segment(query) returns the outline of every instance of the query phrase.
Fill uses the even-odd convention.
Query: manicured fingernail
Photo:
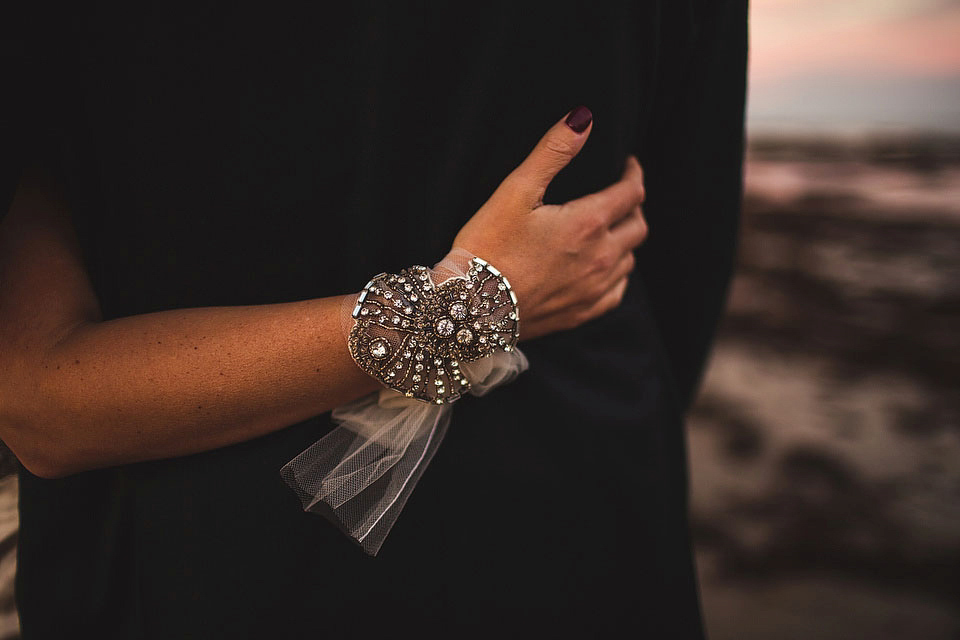
[[[576,133],[582,133],[589,125],[592,120],[592,112],[586,107],[581,105],[571,111],[565,121],[566,124]]]

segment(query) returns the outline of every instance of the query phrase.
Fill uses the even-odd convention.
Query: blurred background
[[[738,266],[728,306],[699,399],[688,423],[692,473],[692,517],[705,618],[712,640],[960,639],[960,304],[960,1],[946,0],[753,0],[751,4],[751,50],[745,195]]]
[[[712,640],[959,639],[960,635],[960,360],[956,335],[960,322],[960,0],[752,0],[751,55],[745,195],[738,268],[728,306],[701,393],[688,424],[692,473],[692,519],[706,622]],[[17,528],[15,466],[0,454],[0,538],[0,640],[18,636],[12,594]]]

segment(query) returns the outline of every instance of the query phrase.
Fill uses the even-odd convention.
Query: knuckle
[[[594,235],[606,226],[603,216],[599,211],[594,210],[590,210],[581,213],[578,219],[580,231],[583,236],[589,237]]]
[[[589,321],[594,317],[594,313],[591,307],[585,307],[579,309],[571,315],[571,320],[572,322],[570,328],[577,327]]]
[[[515,169],[514,171],[510,173],[502,180],[497,189],[507,192],[515,191],[518,188],[519,178]]]
[[[575,154],[575,148],[573,144],[559,137],[550,136],[544,139],[544,148],[551,152],[564,157],[573,157]]]
[[[649,234],[649,228],[644,217],[641,215],[639,218],[638,241],[641,243],[645,242]]]
[[[606,289],[600,281],[590,287],[587,300],[588,301],[586,306],[591,307],[598,306],[606,293]]]
[[[610,312],[617,308],[621,304],[621,299],[618,295],[614,294],[607,297],[602,305],[602,309],[601,314],[605,314]]]
[[[614,257],[608,252],[602,252],[594,257],[592,264],[591,271],[597,273],[603,274],[611,270],[615,264]]]

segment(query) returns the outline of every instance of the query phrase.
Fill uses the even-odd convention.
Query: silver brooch
[[[496,268],[476,256],[471,260],[465,277],[454,277],[437,286],[432,285],[427,267],[417,265],[401,270],[399,274],[378,274],[360,292],[352,314],[356,321],[349,334],[348,343],[350,353],[359,366],[386,386],[406,395],[427,402],[441,404],[455,400],[468,391],[471,386],[459,369],[459,362],[469,362],[491,354],[497,350],[511,351],[519,339],[519,312],[516,296],[506,278]]]

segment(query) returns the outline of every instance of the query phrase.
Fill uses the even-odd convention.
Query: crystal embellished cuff
[[[351,316],[356,320],[349,333],[348,344],[351,355],[359,367],[391,389],[425,402],[440,404],[452,402],[470,389],[470,383],[459,368],[459,363],[476,360],[500,350],[513,351],[519,336],[519,312],[516,296],[506,278],[497,269],[481,258],[473,256],[469,261],[465,276],[456,275],[437,282],[438,272],[417,264],[394,274],[381,273],[371,279],[359,294]]]

